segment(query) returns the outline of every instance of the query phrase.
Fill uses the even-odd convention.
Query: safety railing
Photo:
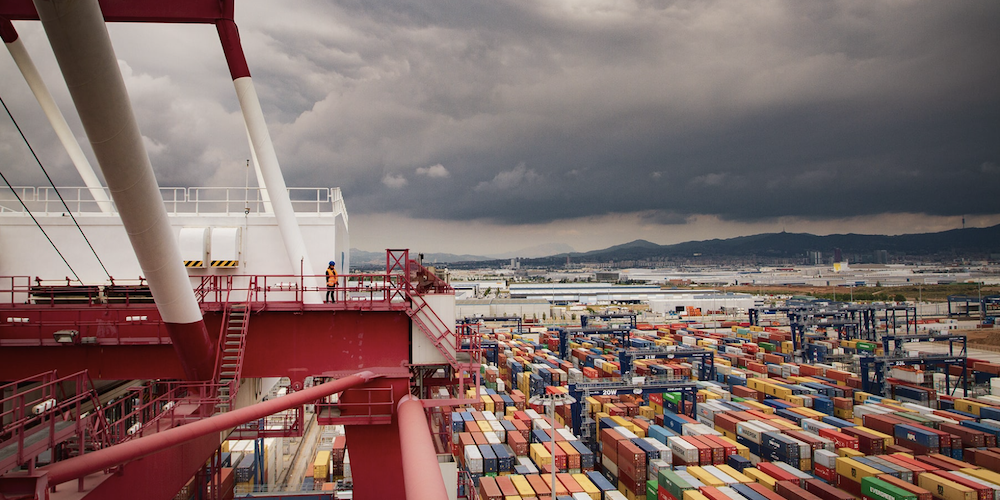
[[[221,384],[210,382],[195,382],[172,381],[168,382],[156,382],[136,387],[128,393],[104,405],[103,411],[108,423],[110,440],[116,444],[210,416],[215,413],[215,406],[218,402]]]
[[[371,388],[352,388],[342,393],[336,402],[322,400],[315,402],[315,411],[317,415],[317,421],[325,425],[333,425],[347,423],[363,423],[367,424],[382,423],[389,423],[395,409],[395,402],[391,387],[373,387]]]
[[[102,448],[111,444],[108,433],[109,428],[105,419],[91,381],[86,371],[77,372],[68,376],[58,377],[56,371],[50,371],[4,385],[0,389],[0,394],[10,394],[0,400],[0,421],[3,425],[0,435],[0,448],[12,444],[17,444],[15,453],[0,458],[0,474],[16,466],[26,463],[33,469],[34,458],[40,453],[74,437],[78,440],[78,453],[86,452],[87,447]],[[83,412],[83,407],[89,403],[95,410],[88,413]]]
[[[270,202],[264,199],[264,190],[257,187],[168,187],[159,189],[168,213],[174,215],[197,215],[201,214],[232,215],[265,214],[271,212]],[[16,196],[8,190],[0,195],[0,213],[24,213],[22,202],[36,215],[53,215],[65,213],[67,205],[73,213],[101,214],[99,202],[95,200],[89,187],[59,187],[57,192],[51,187],[29,187],[22,186],[13,188]],[[346,214],[340,188],[294,188],[287,188],[293,210],[299,214]],[[105,192],[111,200],[110,191],[104,187]]]
[[[136,304],[148,304],[153,302],[151,291],[144,279],[132,280],[112,280],[110,284],[93,285],[70,279],[43,280],[37,277],[21,276],[0,276],[0,305],[46,305],[53,306],[65,304],[82,305],[101,305],[118,304],[126,306]]]

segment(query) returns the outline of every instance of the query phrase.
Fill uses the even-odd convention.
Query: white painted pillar
[[[0,23],[4,23],[3,38],[8,50],[55,132],[99,208],[104,213],[113,213],[111,202],[101,183],[69,127],[63,115],[55,102],[13,27],[7,19],[0,19]]]

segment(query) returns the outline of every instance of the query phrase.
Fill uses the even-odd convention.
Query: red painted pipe
[[[422,403],[419,399],[411,395],[403,397],[397,407],[397,414],[405,491],[407,500],[444,500],[448,498],[437,456]]]
[[[363,371],[356,374],[253,405],[159,432],[154,434],[55,463],[39,470],[47,472],[48,484],[52,486],[143,457],[209,434],[223,431],[245,423],[253,421],[275,413],[306,404],[324,397],[367,382],[380,376],[368,371]],[[425,434],[430,437],[425,424]]]

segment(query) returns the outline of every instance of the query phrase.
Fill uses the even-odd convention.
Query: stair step
[[[223,360],[226,361],[238,360],[240,358],[237,356],[225,356],[224,355]]]
[[[224,368],[235,368],[238,366],[235,364],[227,364],[225,363],[221,365],[223,369]]]
[[[238,353],[239,351],[239,349],[224,349],[223,353]]]

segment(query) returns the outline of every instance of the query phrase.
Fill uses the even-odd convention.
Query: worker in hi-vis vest
[[[336,303],[335,291],[338,280],[338,275],[335,266],[336,265],[335,261],[330,261],[327,270],[326,268],[327,286],[327,292],[325,302],[329,302]]]

